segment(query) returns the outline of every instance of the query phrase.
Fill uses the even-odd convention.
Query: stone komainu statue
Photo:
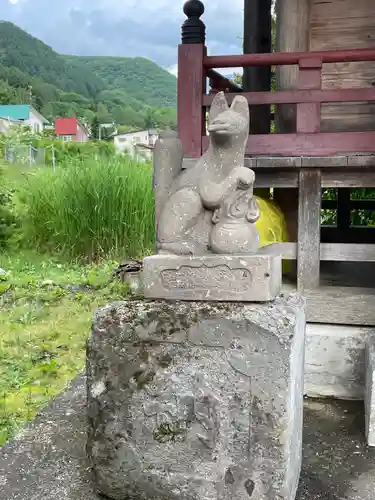
[[[209,115],[210,144],[207,150],[192,168],[182,170],[183,148],[175,133],[171,132],[164,132],[155,146],[154,160],[157,236],[157,246],[159,253],[170,253],[180,255],[200,255],[209,252],[224,254],[246,254],[255,253],[264,244],[286,239],[285,223],[282,214],[271,200],[259,200],[254,196],[253,189],[255,176],[252,170],[244,166],[244,159],[249,130],[249,109],[247,100],[241,96],[236,96],[231,106],[227,104],[224,94],[220,92],[214,98]],[[272,215],[273,227],[259,227],[262,238],[260,238],[258,227],[260,219],[269,223],[270,218],[259,212],[259,202],[263,208],[267,207]]]
[[[247,100],[241,96],[236,96],[230,108],[223,93],[218,93],[215,98],[210,109],[209,122],[210,144],[208,149],[197,162],[194,167],[182,172],[182,148],[179,152],[181,157],[170,157],[178,166],[175,171],[172,166],[168,171],[175,174],[166,193],[165,191],[157,226],[157,242],[159,251],[177,254],[203,254],[211,251],[218,253],[254,253],[259,247],[259,235],[253,223],[260,217],[253,195],[254,172],[244,166],[244,159],[249,127],[249,110]]]

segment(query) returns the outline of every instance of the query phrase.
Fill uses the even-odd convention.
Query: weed
[[[5,292],[0,299],[0,445],[14,435],[28,419],[32,418],[51,398],[65,388],[68,382],[84,368],[86,342],[90,329],[94,309],[114,300],[124,299],[128,292],[127,286],[119,282],[110,282],[109,278],[113,269],[118,266],[118,262],[102,261],[96,264],[84,265],[64,263],[52,258],[32,252],[22,253],[18,252],[0,256],[0,266],[8,271],[0,284],[4,285]]]
[[[35,174],[26,178],[19,196],[24,241],[40,249],[64,254],[68,257],[86,261],[94,261],[111,256],[123,258],[141,256],[149,252],[154,245],[154,207],[150,165],[140,165],[129,159],[117,157],[110,160],[88,160],[65,165],[54,171],[44,168],[36,170]]]

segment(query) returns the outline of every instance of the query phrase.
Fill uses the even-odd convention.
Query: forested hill
[[[50,47],[11,23],[0,21],[0,104],[19,104],[32,102],[47,118],[52,119],[57,116],[77,116],[91,122],[96,117],[102,123],[113,122],[131,127],[174,126],[176,118],[176,78],[153,62],[143,58],[109,57],[86,57],[66,56],[58,54]]]
[[[120,57],[93,57],[65,56],[65,60],[72,65],[76,65],[92,73],[102,81],[103,81],[108,89],[118,89],[123,90],[134,98],[153,106],[176,107],[176,102],[177,82],[176,77],[166,71],[153,62],[147,59],[138,57],[134,58]]]

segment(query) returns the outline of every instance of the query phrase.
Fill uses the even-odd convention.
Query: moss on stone
[[[164,443],[174,441],[178,438],[184,437],[186,434],[186,423],[181,421],[172,422],[164,423],[157,427],[154,431],[153,436],[155,440],[159,443]]]

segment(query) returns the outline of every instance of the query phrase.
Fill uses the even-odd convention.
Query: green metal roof
[[[14,120],[25,120],[29,119],[30,113],[30,105],[0,105],[0,117],[13,119]]]

